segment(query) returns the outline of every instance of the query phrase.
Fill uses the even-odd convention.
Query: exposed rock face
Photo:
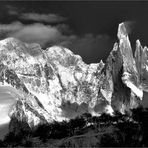
[[[145,45],[144,49],[141,45],[140,41],[138,40],[137,39],[136,44],[135,58],[138,74],[139,78],[141,87],[144,91],[148,92],[148,49]]]
[[[139,41],[137,41],[137,47],[135,53],[135,59],[134,57],[124,23],[119,24],[118,33],[119,43],[115,43],[113,48],[105,64],[102,62],[88,65],[84,63],[79,55],[76,55],[69,50],[63,47],[59,47],[55,46],[42,50],[38,44],[27,44],[13,38],[10,38],[0,41],[0,85],[9,86],[15,88],[16,92],[11,92],[16,98],[16,103],[10,113],[10,117],[20,121],[27,122],[30,127],[33,127],[41,123],[49,123],[54,120],[58,121],[67,120],[83,113],[88,112],[95,116],[105,112],[113,114],[114,110],[117,110],[123,113],[130,110],[129,109],[137,107],[141,98],[143,97],[143,90],[148,91],[147,84],[148,67],[147,66],[147,48],[142,48]]]

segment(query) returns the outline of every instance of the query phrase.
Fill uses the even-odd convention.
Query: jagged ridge
[[[119,43],[115,43],[112,51],[107,59],[105,64],[102,62],[94,64],[85,64],[80,56],[63,47],[54,46],[42,51],[41,47],[37,44],[27,44],[13,38],[10,38],[0,41],[0,85],[13,87],[18,91],[14,92],[10,92],[16,97],[17,101],[10,113],[12,119],[16,118],[17,120],[27,122],[30,128],[42,123],[50,123],[55,120],[57,121],[68,120],[86,112],[90,113],[93,115],[100,115],[103,111],[112,114],[116,110],[122,113],[138,106],[140,100],[143,96],[143,90],[147,92],[147,76],[148,72],[147,63],[147,47],[142,48],[138,39],[137,41],[135,55],[134,57],[126,29],[124,23],[120,23],[118,30],[118,35]]]

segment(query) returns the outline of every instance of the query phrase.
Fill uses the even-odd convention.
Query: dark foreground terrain
[[[129,115],[121,115],[120,113],[116,113],[116,115],[112,117],[106,114],[103,114],[99,117],[93,117],[89,114],[84,114],[81,116],[71,120],[68,122],[55,122],[52,124],[47,124],[41,125],[35,129],[31,129],[24,123],[20,123],[16,121],[17,128],[15,128],[8,134],[6,136],[4,140],[0,142],[0,147],[68,147],[109,147],[116,147],[114,146],[121,147],[148,147],[148,125],[147,127],[148,121],[148,109],[143,109],[142,107],[137,109],[132,110],[132,114],[129,118]]]

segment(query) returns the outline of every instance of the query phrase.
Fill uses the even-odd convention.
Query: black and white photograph
[[[33,148],[91,148],[114,147],[148,147],[148,1],[144,0],[119,1],[115,0],[80,0],[68,0],[63,1],[61,0],[52,1],[48,0],[9,0],[0,0],[0,147],[7,147],[11,148],[15,147],[22,148],[28,147]]]

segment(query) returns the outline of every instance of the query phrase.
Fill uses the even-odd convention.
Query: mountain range
[[[16,100],[16,101],[9,113],[11,120],[11,127],[15,127],[16,120],[25,122],[32,128],[40,124],[49,123],[56,121],[60,122],[65,120],[67,121],[85,113],[89,113],[93,116],[99,116],[103,113],[107,113],[113,116],[115,111],[117,111],[123,114],[130,113],[130,110],[138,107],[143,97],[143,91],[148,92],[148,82],[147,78],[148,72],[148,48],[141,45],[139,40],[136,41],[136,47],[134,55],[129,39],[125,23],[120,23],[118,29],[118,41],[114,44],[113,48],[105,62],[101,61],[98,63],[86,64],[79,55],[75,55],[73,52],[66,48],[61,46],[54,46],[43,50],[40,45],[35,43],[29,44],[20,41],[20,40],[13,38],[8,38],[0,41],[0,86],[7,86],[15,89],[10,92]]]

